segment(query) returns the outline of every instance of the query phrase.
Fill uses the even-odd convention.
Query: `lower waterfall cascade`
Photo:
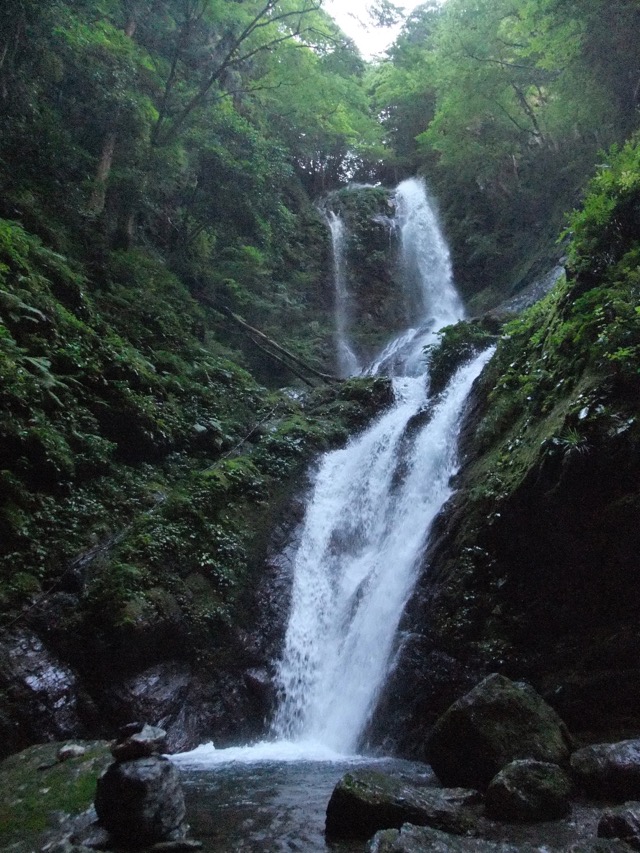
[[[457,438],[470,388],[493,352],[485,351],[456,372],[443,393],[430,400],[428,367],[423,348],[438,341],[438,330],[463,318],[463,306],[453,285],[449,252],[422,180],[410,179],[401,183],[394,193],[400,249],[401,293],[409,326],[390,341],[365,373],[391,375],[395,398],[393,406],[343,448],[324,454],[317,466],[295,555],[290,614],[282,655],[277,665],[278,702],[267,741],[253,746],[217,750],[210,744],[172,758],[188,767],[232,761],[332,760],[356,754],[390,665],[396,633],[402,612],[419,574],[431,524],[452,491],[450,481],[457,468]],[[341,263],[335,263],[336,275],[345,275]],[[344,346],[344,328],[336,338]]]

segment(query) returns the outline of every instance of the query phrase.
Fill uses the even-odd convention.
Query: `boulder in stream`
[[[596,744],[577,750],[571,757],[571,769],[577,784],[593,797],[600,798],[612,798],[622,801],[640,798],[640,738],[613,743]]]
[[[561,765],[569,759],[571,738],[565,725],[552,708],[527,684],[512,681],[498,674],[492,674],[450,707],[438,720],[429,736],[427,744],[427,758],[436,774],[444,785],[485,788],[497,773],[511,761],[529,758]]]
[[[552,820],[566,816],[570,810],[569,798],[573,787],[568,776],[558,765],[529,759],[511,762],[497,774],[491,782],[486,793],[486,812],[489,817],[500,821],[529,822]]]
[[[414,788],[402,780],[376,771],[362,771],[345,774],[334,790],[328,805],[326,819],[326,834],[332,838],[350,838],[369,839],[378,830],[393,827],[398,828],[407,822],[419,825],[435,827],[449,833],[462,834],[471,832],[475,825],[475,817],[460,803],[466,801],[460,790]]]
[[[111,751],[114,757],[119,761],[127,761],[151,756],[162,752],[166,749],[167,741],[167,734],[165,730],[145,724],[135,723],[124,727],[121,731],[121,738],[112,746]]]

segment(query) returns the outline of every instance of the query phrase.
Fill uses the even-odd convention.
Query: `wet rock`
[[[377,830],[393,827],[399,828],[404,823],[409,822],[423,826],[432,826],[450,833],[461,834],[472,831],[475,825],[474,816],[459,805],[460,791],[454,791],[450,800],[446,789],[420,789],[409,786],[402,780],[374,771],[363,771],[345,774],[334,790],[327,808],[326,823],[326,834],[332,838],[350,838],[369,839]]]
[[[622,801],[629,799],[640,799],[640,738],[613,743],[595,744],[576,751],[571,757],[571,770],[577,783],[589,794],[595,797],[618,799]]]
[[[394,829],[378,832],[365,849],[369,853],[551,853],[552,849],[547,844],[516,843],[500,842],[474,838],[455,836],[427,827],[421,827],[405,824],[400,830]],[[600,840],[592,842],[578,842],[562,849],[562,853],[631,853],[631,848],[621,841]],[[561,853],[558,848],[555,853]]]
[[[180,660],[167,660],[116,680],[99,685],[97,699],[99,706],[104,710],[103,719],[115,727],[131,719],[145,720],[164,729],[167,733],[167,753],[183,752],[194,748],[208,737],[214,737],[217,745],[223,746],[253,739],[264,731],[264,721],[271,705],[270,695],[273,691],[259,689],[256,682],[248,683],[246,654],[234,644],[235,638],[230,638],[226,666],[201,668]]]
[[[75,673],[48,650],[37,636],[29,631],[20,631],[4,637],[0,643],[0,755],[5,755],[35,741],[60,740],[73,736],[79,736],[83,731],[78,704],[78,683]]]
[[[173,752],[191,748],[202,741],[204,706],[198,693],[199,685],[189,665],[178,661],[166,661],[147,668],[119,682],[109,685],[104,696],[104,701],[109,710],[109,716],[115,720],[132,719],[149,720],[161,727],[167,732],[166,750]]]
[[[93,811],[94,820],[85,826],[79,826],[70,836],[70,842],[75,845],[93,850],[108,850],[111,838],[107,830],[96,822],[95,817],[95,811]]]
[[[424,748],[430,731],[440,715],[462,695],[475,686],[487,674],[467,666],[444,652],[432,648],[428,630],[422,631],[420,608],[425,605],[418,590],[412,599],[402,619],[399,648],[394,667],[383,688],[374,716],[367,733],[369,742],[380,745],[385,753],[398,754],[426,762]],[[414,630],[420,624],[420,630]]]
[[[562,764],[569,758],[571,739],[566,727],[552,708],[528,685],[511,681],[500,675],[494,674],[487,677],[471,691],[452,705],[434,726],[427,743],[427,758],[442,783],[446,785],[485,788],[496,774],[507,764],[516,759],[531,758],[546,762]]]
[[[640,850],[640,802],[629,802],[619,807],[606,810],[599,821],[597,835],[601,838],[615,838],[624,841],[636,850]]]
[[[145,722],[136,721],[124,725],[119,728],[118,733],[119,739],[123,740],[141,732],[146,724]]]
[[[266,669],[267,668],[251,668],[246,671],[245,676],[245,681],[249,690],[261,699],[271,700],[274,689],[273,681]]]
[[[115,841],[128,846],[141,846],[184,838],[186,831],[184,823],[186,808],[178,770],[165,758],[152,756],[131,761],[114,762],[98,780],[95,803],[96,811],[101,825],[106,828]]]
[[[165,730],[145,724],[139,731],[127,735],[112,746],[111,751],[113,756],[119,761],[127,761],[150,756],[166,751],[167,735]],[[126,731],[130,727],[124,727]]]
[[[509,764],[498,773],[491,782],[486,793],[486,811],[488,816],[502,821],[529,822],[551,820],[566,816],[570,810],[569,798],[571,793],[572,785],[568,775],[557,765],[528,759],[515,761]]]
[[[570,845],[562,851],[564,853],[632,853],[632,849],[624,842],[617,840],[606,840],[582,841]],[[542,848],[547,852],[550,848]]]

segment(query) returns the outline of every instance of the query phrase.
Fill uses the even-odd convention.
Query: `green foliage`
[[[444,388],[455,371],[463,364],[487,347],[495,340],[495,336],[479,323],[462,321],[454,325],[445,327],[438,332],[440,341],[427,347],[426,351],[429,361],[429,373],[432,393],[439,393]]]
[[[485,378],[489,406],[476,434],[477,449],[485,455],[483,477],[488,483],[494,474],[513,486],[541,454],[567,462],[590,452],[591,448],[637,428],[637,396],[640,386],[640,246],[633,216],[640,198],[638,141],[631,141],[621,150],[614,148],[607,154],[607,166],[598,173],[589,186],[583,207],[570,216],[569,275],[543,300],[506,326],[496,355]]]
[[[139,515],[105,560],[99,561],[90,574],[83,603],[85,616],[99,636],[123,635],[139,626],[174,619],[188,635],[191,655],[208,654],[222,632],[242,621],[243,594],[256,580],[257,559],[274,504],[298,482],[298,478],[314,454],[346,441],[351,429],[361,426],[391,400],[390,383],[379,378],[347,381],[336,388],[319,389],[301,403],[282,398],[257,434],[237,449],[240,455],[226,456],[205,469],[185,476],[162,502],[148,512]],[[168,618],[166,596],[159,603],[159,589],[173,597]]]
[[[589,186],[581,209],[570,216],[567,232],[571,237],[569,261],[577,276],[586,273],[591,276],[605,276],[622,260],[625,253],[636,247],[638,228],[640,224],[640,143],[637,137],[630,140],[621,148],[614,146],[602,157],[604,161],[598,168],[598,173]],[[631,271],[638,258],[632,254],[625,266]]]
[[[143,253],[114,253],[108,272],[109,279],[94,301],[87,292],[87,281],[60,256],[48,250],[16,224],[0,220],[0,322],[1,432],[0,468],[4,488],[0,517],[4,579],[10,598],[15,598],[14,572],[27,571],[41,578],[47,570],[54,574],[60,561],[88,543],[92,534],[105,535],[104,519],[136,511],[137,493],[142,500],[149,471],[134,473],[128,466],[161,459],[178,449],[216,454],[238,438],[254,414],[257,387],[247,374],[203,346],[196,336],[204,316],[182,285],[166,268]],[[118,486],[128,488],[131,505],[127,508],[127,492],[118,496]]]

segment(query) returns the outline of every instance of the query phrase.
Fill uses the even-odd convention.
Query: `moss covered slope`
[[[303,472],[314,453],[343,441],[390,399],[386,381],[358,380],[294,396],[261,388],[240,363],[243,355],[224,348],[213,335],[222,317],[194,302],[184,284],[161,263],[143,251],[112,251],[98,281],[86,268],[55,253],[15,223],[0,220],[0,479],[0,625],[4,630],[0,652],[0,722],[5,752],[44,737],[60,737],[79,732],[103,732],[135,711],[126,698],[110,699],[112,685],[171,660],[189,682],[195,667],[212,683],[212,673],[266,664],[264,656],[239,652],[241,626],[248,630],[256,616],[252,596],[261,576],[269,528],[284,500],[303,485]],[[28,682],[29,665],[43,672],[66,672],[70,681],[64,700],[74,712],[59,718],[51,690]],[[212,714],[230,728],[244,724],[224,710]],[[37,656],[27,666],[16,662],[24,654]],[[200,719],[185,742],[206,724]],[[254,713],[263,718],[262,696]]]

